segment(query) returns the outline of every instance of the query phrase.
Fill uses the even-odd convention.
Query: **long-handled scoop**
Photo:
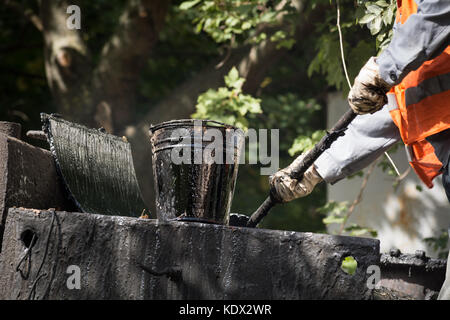
[[[357,114],[350,109],[344,114],[334,126],[307,154],[295,169],[294,168],[290,175],[293,179],[301,180],[305,172],[326,149],[328,149],[335,140],[344,133],[348,126],[356,116]],[[262,204],[251,216],[247,223],[247,227],[256,227],[259,223],[268,213],[273,206],[282,202],[271,192],[270,194]]]

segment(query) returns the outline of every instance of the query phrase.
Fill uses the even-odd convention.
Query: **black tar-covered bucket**
[[[157,218],[162,221],[177,220],[213,223],[228,225],[230,209],[236,181],[240,156],[244,140],[244,135],[243,131],[232,126],[215,121],[205,120],[184,119],[169,121],[150,127],[153,163],[153,171],[155,182]]]

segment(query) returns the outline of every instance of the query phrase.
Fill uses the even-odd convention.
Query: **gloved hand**
[[[303,176],[303,179],[299,180],[290,178],[290,174],[295,166],[301,162],[305,155],[301,155],[295,159],[293,163],[269,177],[269,180],[272,192],[275,192],[276,197],[283,202],[288,202],[297,198],[303,197],[311,193],[316,185],[323,180],[314,167],[314,165],[307,169]]]
[[[387,102],[386,94],[390,89],[390,85],[385,82],[381,77],[379,73],[379,68],[376,62],[375,57],[371,57],[361,70],[355,79],[354,84],[349,93],[348,97],[348,101],[353,111],[358,114],[362,114],[373,113],[381,109]]]

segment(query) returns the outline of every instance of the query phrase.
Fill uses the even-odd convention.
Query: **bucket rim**
[[[176,120],[172,120],[164,122],[154,125],[150,125],[149,132],[153,133],[158,130],[165,128],[174,126],[194,124],[194,121],[201,121],[202,125],[202,127],[219,128],[233,129],[242,131],[242,129],[238,128],[235,126],[214,120],[206,119],[178,119]],[[208,123],[212,123],[213,124],[208,124]]]

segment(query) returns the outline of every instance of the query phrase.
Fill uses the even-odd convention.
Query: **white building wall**
[[[425,250],[428,256],[436,257],[432,249],[427,247],[423,239],[427,237],[437,237],[443,229],[447,229],[450,225],[450,206],[442,186],[441,176],[435,179],[433,188],[429,189],[418,179],[412,169],[409,174],[402,182],[396,192],[392,185],[395,179],[377,167],[372,173],[364,192],[363,199],[354,211],[346,225],[357,224],[363,226],[370,227],[377,230],[381,245],[381,252],[386,252],[395,247],[406,253],[413,253],[417,250]],[[328,185],[328,200],[353,202],[360,190],[363,178],[355,177],[351,179],[345,179],[333,185]],[[333,93],[328,96],[328,129],[345,113],[349,107],[341,93]],[[400,147],[396,152],[390,154],[401,174],[409,167],[404,148]],[[415,188],[419,184],[422,188],[422,193]],[[332,232],[336,229],[331,227],[329,231]]]

